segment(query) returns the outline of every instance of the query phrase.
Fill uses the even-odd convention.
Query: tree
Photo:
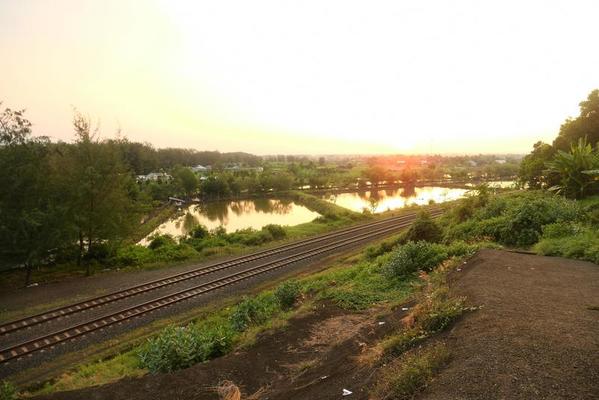
[[[571,118],[567,119],[561,127],[558,136],[553,143],[553,147],[558,150],[568,151],[572,143],[576,143],[580,139],[585,138],[594,147],[599,141],[599,89],[594,89],[588,96],[586,100],[579,103],[580,108],[580,112],[579,116],[573,119]]]
[[[192,196],[197,190],[199,182],[197,177],[190,168],[178,167],[173,172],[173,176],[175,180],[175,183],[179,190],[187,196]]]
[[[71,215],[71,219],[79,244],[78,264],[85,253],[93,254],[94,246],[101,242],[124,238],[130,229],[138,223],[138,214],[133,201],[129,198],[128,187],[132,177],[124,165],[122,156],[115,141],[101,141],[97,138],[98,130],[91,131],[90,121],[76,111],[73,122],[76,136],[75,145],[68,148],[71,152],[63,157],[65,175],[64,188]],[[86,266],[86,274],[90,275],[90,262]]]
[[[23,111],[13,111],[7,108],[0,115],[0,188],[0,256],[9,261],[23,264],[26,270],[25,285],[29,285],[32,269],[48,259],[51,251],[62,243],[65,233],[63,226],[66,209],[60,195],[54,188],[55,181],[51,166],[49,141],[45,138],[30,138],[31,124],[23,115]]]
[[[548,185],[551,181],[551,180],[546,170],[546,163],[552,158],[555,151],[551,145],[539,141],[533,145],[533,151],[522,159],[518,175],[521,183],[526,184],[533,189],[539,189]]]
[[[576,144],[571,144],[571,148],[569,153],[559,150],[552,160],[546,163],[549,170],[559,175],[560,179],[560,185],[553,187],[559,192],[569,197],[582,198],[588,194],[599,188],[599,182],[595,178],[599,176],[599,152],[593,150],[592,146],[586,142],[586,138],[580,138]]]

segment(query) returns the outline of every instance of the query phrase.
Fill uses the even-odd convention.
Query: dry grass
[[[231,381],[225,380],[213,388],[218,395],[221,400],[241,400],[241,392],[238,386]]]
[[[450,353],[445,344],[439,343],[439,344],[413,352],[405,354],[387,365],[381,372],[373,392],[373,398],[377,400],[395,399],[399,400],[412,399],[418,393],[425,389],[428,384],[436,373],[447,364],[450,358]]]

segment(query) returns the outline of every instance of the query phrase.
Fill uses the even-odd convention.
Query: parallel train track
[[[108,327],[195,297],[289,265],[322,254],[388,234],[408,226],[414,221],[415,213],[406,216],[396,217],[344,229],[323,235],[226,261],[217,263],[124,289],[66,306],[57,308],[35,315],[0,325],[0,335],[6,335],[17,332],[57,319],[116,302],[139,294],[151,292],[158,289],[265,258],[280,254],[282,258],[265,262],[247,269],[240,271],[169,294],[153,299],[80,323],[10,346],[0,350],[0,364],[18,359]],[[298,249],[299,253],[286,256],[282,253]],[[437,209],[430,214],[435,217],[443,213]],[[342,237],[352,235],[351,239]]]

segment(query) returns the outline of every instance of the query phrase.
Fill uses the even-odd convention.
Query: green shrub
[[[185,327],[170,327],[162,331],[159,335],[152,339],[139,349],[138,354],[140,365],[153,373],[162,372],[169,372],[188,367],[197,363],[225,354],[232,347],[234,332],[227,326],[222,324],[211,327],[201,327],[191,324]]]
[[[546,239],[547,238],[560,238],[569,236],[573,236],[577,234],[581,233],[584,228],[578,224],[574,223],[554,223],[543,226],[542,231],[543,232],[542,237]]]
[[[286,237],[288,235],[287,234],[285,230],[282,226],[274,224],[268,224],[261,229],[267,231],[268,231],[274,240],[280,240]]]
[[[109,243],[97,243],[92,246],[91,252],[90,250],[85,254],[83,258],[87,261],[91,261],[93,260],[104,264],[108,263],[109,259],[114,255],[114,251],[112,247],[111,247]]]
[[[155,260],[164,261],[181,261],[186,260],[198,255],[198,253],[193,247],[186,243],[180,243],[182,244],[168,245],[164,245],[159,247],[153,251]]]
[[[153,259],[153,255],[152,251],[148,248],[144,246],[138,245],[130,245],[121,248],[117,250],[116,259],[116,263],[127,266],[138,266],[150,261]]]
[[[419,213],[416,219],[407,232],[405,237],[406,241],[425,241],[435,243],[441,242],[442,236],[442,231],[438,224],[433,220],[428,212],[424,211]]]
[[[236,306],[230,317],[231,326],[238,332],[242,332],[246,330],[252,325],[257,325],[266,321],[275,311],[273,305],[276,305],[276,300],[273,295],[268,297],[256,298],[246,298]]]
[[[17,397],[17,390],[15,386],[11,383],[7,381],[3,380],[0,383],[0,400],[15,400]]]
[[[574,221],[581,215],[580,210],[574,203],[558,197],[534,199],[529,201],[524,201],[520,204],[507,210],[506,215],[506,225],[501,238],[501,242],[509,245],[528,246],[537,242],[540,238],[543,226],[552,223]]]
[[[419,242],[408,242],[393,253],[385,268],[388,274],[395,277],[406,276],[419,270],[430,271],[437,266],[448,257],[445,247],[441,245],[421,241]]]
[[[195,227],[189,232],[189,237],[195,239],[203,239],[209,236],[210,234],[209,230],[204,226],[203,225],[199,225]]]
[[[275,296],[283,309],[290,309],[295,303],[299,297],[301,288],[300,284],[296,281],[291,280],[285,282],[276,288],[275,292]]]
[[[445,233],[444,241],[462,240],[466,241],[490,239],[506,245],[525,247],[536,243],[540,238],[545,225],[579,220],[584,217],[581,209],[576,203],[556,196],[547,196],[534,192],[499,198],[495,198],[489,201],[486,206],[475,212],[469,220],[448,227]]]
[[[385,241],[377,245],[373,246],[369,246],[366,250],[365,255],[367,259],[372,260],[386,253],[391,251],[397,245],[397,241]]]
[[[162,247],[176,245],[176,242],[172,235],[168,234],[164,234],[160,235],[155,235],[152,237],[150,242],[148,246],[150,249],[155,250]]]
[[[404,400],[414,399],[419,392],[423,391],[439,370],[449,362],[450,358],[450,353],[445,344],[439,343],[438,344],[420,349],[414,353],[406,355],[393,361],[381,370],[377,383],[374,388],[374,392],[375,398]]]
[[[550,256],[558,256],[589,261],[599,264],[599,237],[593,227],[586,227],[574,224],[565,224],[565,226],[550,225],[545,228],[542,239],[535,245],[534,249],[538,254]]]

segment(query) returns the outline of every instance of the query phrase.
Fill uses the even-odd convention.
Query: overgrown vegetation
[[[0,400],[15,400],[17,397],[17,390],[14,385],[13,386],[10,382],[3,380],[1,381],[0,382]]]
[[[449,362],[451,353],[444,344],[439,343],[431,347],[425,348],[413,353],[407,354],[403,357],[397,359],[385,366],[374,390],[374,398],[379,399],[395,399],[399,400],[408,399],[413,399],[415,395],[424,389],[437,372]]]

